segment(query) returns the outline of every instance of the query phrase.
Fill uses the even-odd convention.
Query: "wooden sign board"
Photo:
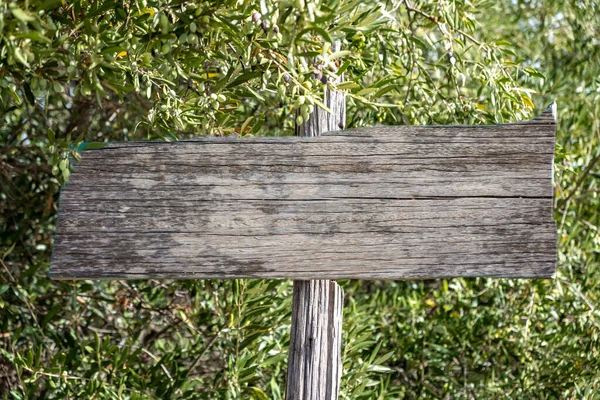
[[[101,149],[86,151],[61,194],[59,218],[50,277],[62,279],[97,278],[186,278],[411,279],[468,276],[552,278],[556,270],[556,227],[552,217],[553,197],[552,171],[556,126],[553,107],[534,120],[519,123],[489,126],[390,126],[332,132],[316,138],[287,137],[239,139],[210,137],[192,141],[113,143]]]

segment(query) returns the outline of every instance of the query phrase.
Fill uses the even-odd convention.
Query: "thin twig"
[[[434,16],[424,12],[411,6],[408,2],[408,0],[404,0],[406,10],[414,12],[418,14],[435,23],[439,28],[443,24]],[[453,30],[464,36],[474,43],[480,46],[484,44],[483,43],[464,31],[455,27],[454,26]]]
[[[222,331],[218,331],[215,335],[195,360],[191,366],[187,371],[186,373],[186,377],[195,369],[201,360],[202,358],[206,353],[218,339],[221,332]]]
[[[414,49],[415,45],[413,40],[409,49],[411,63],[408,71],[409,77],[406,94],[404,102],[403,112],[406,108],[411,90],[412,89],[413,77],[413,72],[415,64]],[[409,29],[414,39],[413,20],[410,10],[405,0],[405,4],[407,8],[407,14],[409,22]],[[405,36],[403,32],[404,37]]]
[[[59,374],[49,373],[32,369],[32,368],[26,366],[22,366],[22,368],[29,372],[33,374],[37,374],[48,377],[64,379],[69,380],[75,380],[90,381],[90,379],[88,378],[78,377],[65,374],[67,373]]]
[[[600,152],[588,165],[581,176],[576,183],[575,187],[569,194],[565,200],[566,201],[570,200],[572,197],[583,183],[585,179],[597,162],[600,161]]]
[[[29,310],[35,324],[37,328],[41,330],[41,328],[38,322],[35,311],[34,306],[29,302],[28,298],[24,295],[23,294],[25,304],[26,304]],[[0,262],[8,274],[9,277],[14,286],[18,286],[18,283],[6,265],[2,259],[0,259]]]
[[[173,382],[173,379],[171,375],[166,367],[162,362],[161,359],[156,356],[146,349],[145,348],[141,348],[142,351],[147,354],[151,357],[157,362],[161,364],[160,365],[163,370],[168,377],[171,382]]]

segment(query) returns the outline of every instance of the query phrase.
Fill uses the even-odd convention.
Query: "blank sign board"
[[[332,132],[319,137],[202,138],[195,141],[111,143],[100,149],[85,151],[69,182],[61,191],[59,217],[50,276],[58,279],[101,278],[189,278],[414,279],[464,276],[553,278],[556,259],[556,227],[552,217],[553,197],[552,170],[556,124],[553,106],[536,119],[519,123],[488,126],[388,126]]]

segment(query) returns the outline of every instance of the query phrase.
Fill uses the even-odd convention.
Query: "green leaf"
[[[16,60],[20,63],[27,67],[29,67],[29,64],[26,59],[23,55],[20,48],[16,47],[15,46],[13,54]]]
[[[376,364],[382,364],[395,354],[395,351],[393,350],[376,359],[373,363]]]
[[[16,391],[12,390],[11,389],[10,393],[13,399],[16,400],[23,400],[23,396],[22,398]]]
[[[306,33],[313,32],[318,34],[322,36],[327,42],[332,43],[333,43],[333,40],[328,32],[324,29],[320,27],[314,26],[300,30],[296,35],[296,42],[302,39],[302,38]]]
[[[24,23],[35,21],[35,17],[17,7],[12,7],[10,8],[12,15],[20,21]]]
[[[62,175],[63,179],[65,182],[69,180],[70,174],[70,172],[68,168],[66,168],[62,170]]]
[[[254,116],[249,116],[244,122],[241,127],[240,130],[240,135],[244,136],[247,127],[249,124],[254,118]]]
[[[239,76],[226,86],[228,88],[234,87],[251,80],[262,76],[262,72],[256,71],[251,71],[243,74]]]
[[[8,284],[3,284],[5,285],[0,285],[0,295],[6,292],[7,292],[10,287],[10,285]]]
[[[338,51],[333,53],[327,57],[331,60],[334,60],[340,58],[345,57],[349,55],[354,54],[350,51],[346,50],[341,50],[343,51]]]
[[[15,247],[17,242],[15,241],[3,254],[2,258],[3,260],[13,251]]]
[[[315,103],[317,105],[326,112],[331,113],[331,110],[321,101],[315,98],[313,98],[313,100]]]
[[[313,58],[318,56],[321,55],[321,52],[313,51],[304,51],[306,52],[301,52],[296,54],[297,57]]]
[[[363,96],[368,94],[373,93],[378,91],[378,88],[366,88],[361,90],[356,94],[359,96]]]
[[[22,39],[28,39],[39,42],[48,43],[52,43],[52,40],[37,31],[33,31],[29,32],[20,34],[16,36]]]
[[[261,400],[269,400],[269,398],[264,391],[257,387],[253,386],[254,387],[250,387],[250,389],[252,392],[252,394],[256,399]]]
[[[392,372],[394,371],[390,368],[385,366],[379,365],[370,365],[368,368],[369,371],[373,372],[382,373],[387,373]]]
[[[341,89],[352,89],[361,87],[361,85],[357,83],[350,81],[345,81],[347,82],[343,82],[336,85],[336,88]]]
[[[108,143],[102,142],[83,142],[77,147],[76,151],[79,152],[90,150],[100,149],[104,148],[108,146]]]
[[[265,121],[264,118],[258,118],[258,120],[253,126],[250,132],[250,134],[254,135],[259,132],[263,125]]]
[[[546,79],[546,76],[535,69],[530,67],[525,67],[524,70],[528,75],[543,79]]]

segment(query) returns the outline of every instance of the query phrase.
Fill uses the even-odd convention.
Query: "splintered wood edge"
[[[281,280],[307,281],[318,280],[350,281],[357,280],[380,281],[415,281],[460,278],[481,278],[504,279],[535,279],[552,280],[556,278],[556,267],[553,273],[546,276],[534,275],[531,276],[527,275],[522,276],[508,275],[453,275],[429,277],[425,276],[423,277],[395,278],[373,277],[346,277],[348,276],[337,277],[334,275],[326,277],[321,276],[296,278],[292,277],[287,278],[283,277],[253,277],[245,276],[241,277],[223,276],[218,276],[214,275],[210,277],[170,276],[166,277],[154,276],[137,276],[120,275],[96,277],[65,277],[64,275],[58,276],[52,273],[48,273],[49,279],[60,281],[87,280],[183,280],[193,280],[204,279],[208,280],[217,279],[221,280],[242,279],[258,279]]]

